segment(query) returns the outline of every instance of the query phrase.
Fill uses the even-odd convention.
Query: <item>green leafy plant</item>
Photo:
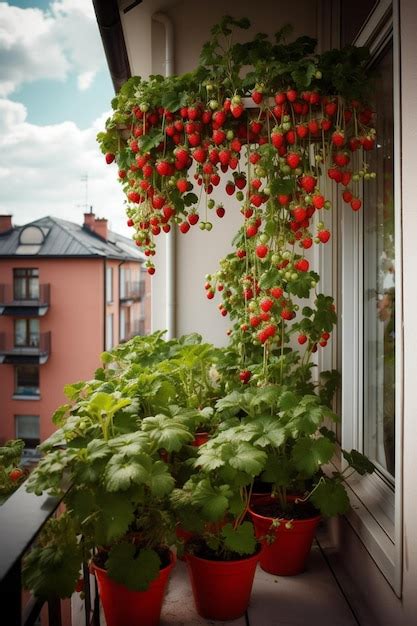
[[[23,482],[27,478],[27,473],[21,466],[21,462],[24,445],[23,440],[9,440],[0,449],[0,504],[10,496]]]

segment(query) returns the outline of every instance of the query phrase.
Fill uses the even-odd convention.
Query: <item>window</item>
[[[14,343],[15,347],[31,347],[35,348],[39,347],[39,320],[35,318],[30,319],[19,319],[15,320],[14,335]]]
[[[14,300],[39,300],[39,270],[36,268],[16,268],[13,270],[14,284]]]
[[[388,14],[390,2],[380,2],[370,20],[362,29],[356,45],[370,45],[374,68],[378,74],[374,90],[374,106],[376,114],[377,149],[363,155],[355,166],[362,167],[365,160],[369,170],[378,173],[375,183],[364,185],[364,206],[362,212],[341,211],[341,272],[340,293],[342,304],[341,318],[342,350],[342,405],[341,444],[344,449],[356,448],[369,456],[377,468],[374,474],[362,477],[352,476],[349,480],[352,507],[348,519],[373,559],[397,594],[401,595],[403,542],[402,519],[401,425],[402,415],[401,385],[395,384],[402,379],[401,245],[401,180],[399,62],[398,17],[394,4],[394,16]]]
[[[364,334],[363,338],[364,358],[364,450],[388,480],[394,483],[395,471],[395,258],[394,163],[393,145],[394,141],[393,98],[393,44],[387,46],[375,65],[379,76],[375,96],[377,112],[377,149],[369,154],[369,169],[377,173],[376,184],[366,188],[364,199],[365,206],[363,236],[364,266]]]
[[[16,438],[22,439],[25,443],[25,448],[34,451],[40,443],[40,423],[39,416],[29,415],[16,415],[15,418],[16,434]]]
[[[106,350],[110,350],[113,348],[114,344],[113,334],[114,316],[113,314],[108,314],[106,317],[106,337],[105,348]]]
[[[126,316],[126,311],[124,307],[120,307],[119,328],[119,339],[122,340],[127,339],[126,324],[127,323]]]
[[[39,366],[35,365],[19,365],[15,367],[15,395],[30,396],[39,396],[40,391],[39,388]]]
[[[119,276],[119,298],[123,300],[126,296],[126,270],[124,267],[120,267]]]
[[[108,303],[112,303],[113,301],[113,268],[111,267],[107,267],[106,270],[106,302]]]

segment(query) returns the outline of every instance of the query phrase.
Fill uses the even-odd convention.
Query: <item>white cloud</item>
[[[15,224],[22,224],[47,215],[52,215],[80,223],[85,209],[82,205],[85,201],[85,183],[80,179],[88,173],[88,202],[93,205],[95,213],[99,216],[108,218],[112,229],[129,236],[123,204],[123,195],[117,179],[117,166],[107,165],[96,144],[96,133],[103,129],[108,114],[104,114],[89,128],[81,131],[73,121],[47,126],[39,126],[27,123],[25,106],[6,100],[0,100],[0,177],[2,181],[0,188],[0,214],[13,214]]]
[[[0,1],[0,97],[9,96],[21,84],[39,79],[65,80],[70,72],[75,72],[78,77],[78,85],[80,89],[87,89],[92,83],[95,75],[104,64],[104,55],[97,29],[92,3],[86,0],[58,0],[52,3],[48,11],[32,8],[23,9]]]

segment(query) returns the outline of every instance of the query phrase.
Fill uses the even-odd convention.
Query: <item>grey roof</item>
[[[133,240],[108,230],[108,240],[104,240],[85,227],[59,218],[48,216],[21,226],[17,226],[6,232],[0,234],[0,258],[7,256],[65,257],[96,257],[143,261],[145,256],[138,249]],[[30,245],[24,246],[19,244],[20,233],[29,226],[34,226],[40,228],[45,236],[42,245]]]

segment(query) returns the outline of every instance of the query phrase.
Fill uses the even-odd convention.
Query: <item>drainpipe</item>
[[[165,265],[166,287],[166,301],[165,314],[167,334],[166,338],[169,340],[176,336],[176,232],[172,228],[166,237],[166,260]],[[173,76],[174,70],[174,31],[172,21],[166,14],[160,13],[155,13],[152,17],[153,20],[164,25],[165,31],[165,77]]]

